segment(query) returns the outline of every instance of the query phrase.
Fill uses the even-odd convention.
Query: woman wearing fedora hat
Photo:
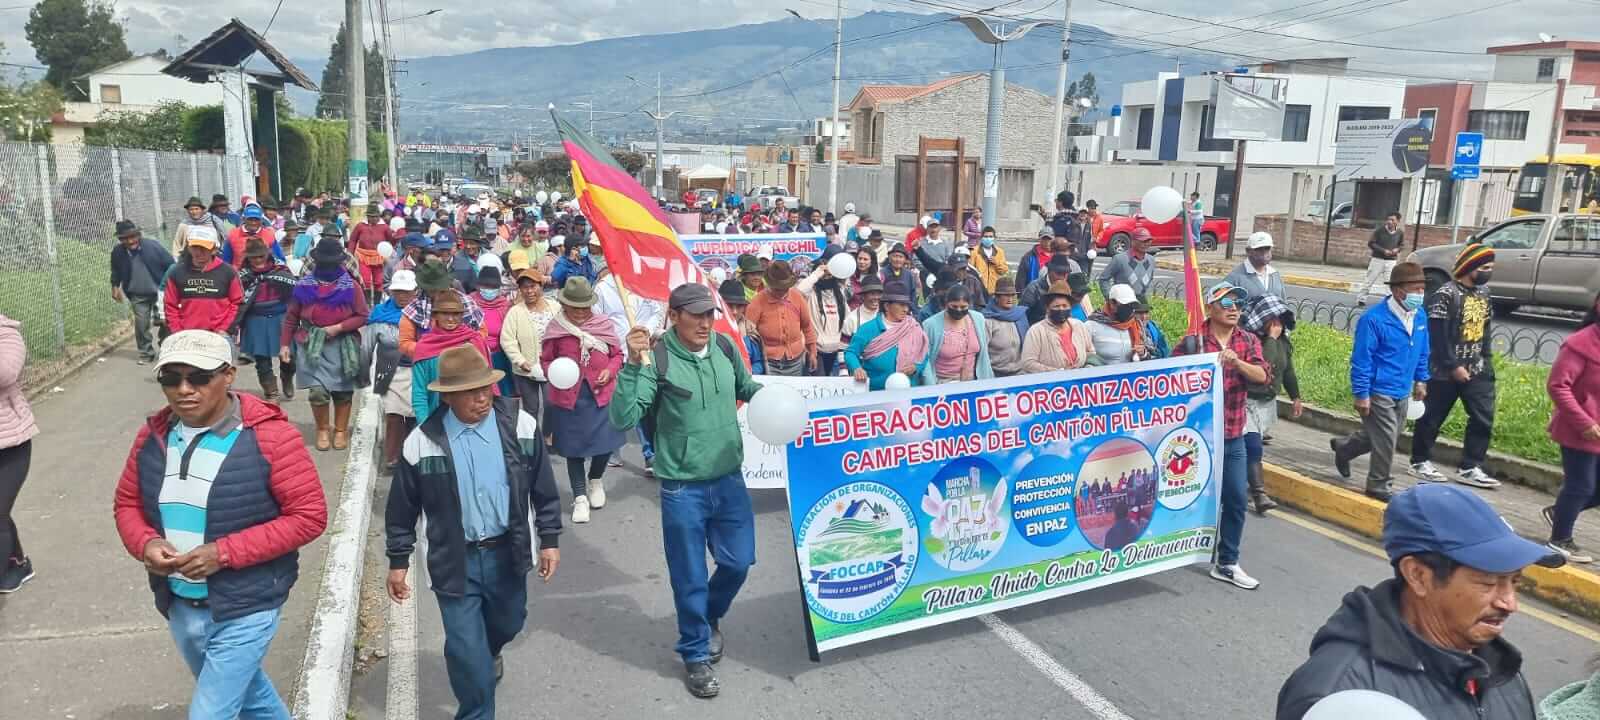
[[[431,415],[439,406],[439,393],[429,390],[428,385],[439,376],[439,357],[445,350],[465,344],[470,345],[479,351],[487,362],[491,357],[491,352],[480,321],[476,326],[470,320],[468,303],[458,292],[447,290],[435,294],[431,302],[430,325],[411,347],[412,364],[412,403],[414,415],[420,422]],[[438,266],[436,262],[428,262],[425,267]],[[407,310],[422,302],[420,297]]]
[[[276,402],[280,396],[279,378],[273,372],[272,362],[282,345],[282,317],[287,309],[287,303],[298,281],[283,262],[273,257],[267,246],[259,238],[251,238],[245,244],[243,265],[239,274],[244,300],[235,322],[235,329],[240,331],[240,353],[252,357],[263,396],[268,402]],[[293,363],[280,363],[283,393],[292,400]]]
[[[548,390],[546,416],[554,432],[554,451],[566,458],[568,475],[574,496],[573,522],[588,523],[590,510],[604,507],[606,500],[602,479],[609,457],[625,443],[625,437],[609,422],[608,407],[616,388],[616,377],[624,359],[622,345],[609,318],[592,312],[598,298],[586,277],[575,276],[568,279],[556,299],[562,308],[552,319],[545,332],[540,360],[542,371],[548,376],[551,364],[558,358],[572,359],[580,369],[580,379],[576,385],[565,390],[550,386]],[[591,459],[586,478],[583,465],[586,458]]]
[[[911,298],[902,293],[885,291],[881,298],[881,314],[864,323],[854,335],[845,353],[845,363],[857,381],[867,381],[871,390],[883,390],[888,377],[896,372],[906,375],[914,385],[919,382],[929,359],[929,342],[925,331],[912,315]]]
[[[312,250],[313,271],[298,281],[290,296],[282,327],[280,362],[294,362],[300,387],[307,390],[317,428],[316,445],[318,450],[348,448],[351,405],[361,367],[361,344],[358,331],[367,322],[368,306],[358,283],[346,266],[346,256],[341,241],[325,236]]]

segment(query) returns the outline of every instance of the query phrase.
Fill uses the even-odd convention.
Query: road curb
[[[1373,539],[1381,538],[1385,505],[1360,493],[1306,476],[1297,472],[1268,463],[1263,463],[1263,475],[1269,495],[1283,504],[1345,529]],[[1600,575],[1570,567],[1551,569],[1533,566],[1523,571],[1522,590],[1551,604],[1593,621],[1600,621]]]
[[[326,557],[305,653],[292,702],[293,716],[298,720],[346,720],[353,658],[353,647],[358,627],[359,600],[372,496],[376,473],[375,450],[382,399],[368,391],[362,393],[336,510],[331,523]]]
[[[1484,464],[1487,471],[1498,478],[1554,495],[1559,492],[1564,476],[1561,468],[1490,450]],[[1354,432],[1362,426],[1356,418],[1305,404],[1303,417],[1297,419],[1292,417],[1290,402],[1279,399],[1279,418],[1321,431],[1343,436]],[[1461,457],[1462,445],[1451,438],[1440,437],[1436,443],[1432,460],[1438,463],[1458,464]],[[1412,433],[1403,429],[1399,438],[1398,452],[1410,453]]]
[[[1287,285],[1342,291],[1348,291],[1352,284],[1347,282],[1301,275],[1281,274],[1283,281]],[[1220,276],[1225,276],[1231,272],[1232,266],[1223,263],[1209,262],[1201,262],[1199,268],[1201,275]],[[1184,271],[1183,262],[1157,259],[1157,268],[1173,271]]]

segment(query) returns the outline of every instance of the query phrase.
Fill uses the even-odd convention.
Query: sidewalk
[[[5,675],[0,701],[7,718],[112,718],[124,720],[183,717],[195,682],[177,654],[162,617],[155,610],[143,567],[126,553],[116,532],[111,510],[115,485],[138,427],[163,401],[150,366],[137,366],[131,345],[125,345],[60,384],[66,391],[37,398],[33,407],[42,434],[35,438],[30,473],[18,500],[15,519],[38,576],[16,594],[0,597],[0,665]],[[290,701],[303,657],[326,546],[326,535],[300,552],[299,579],[284,608],[279,632],[265,665],[281,696]],[[345,453],[313,453],[330,504],[330,523],[342,476]],[[284,406],[302,433],[311,433],[310,411],[302,393]],[[252,392],[257,388],[252,368],[240,368],[235,387]]]
[[[1345,481],[1334,470],[1329,440],[1337,436],[1287,420],[1285,415],[1270,433],[1272,441],[1265,449],[1265,461],[1294,471],[1313,479],[1359,493],[1363,490],[1369,463],[1368,456],[1351,462],[1351,480]],[[1548,540],[1549,530],[1541,515],[1541,509],[1554,503],[1553,495],[1525,486],[1507,482],[1495,490],[1472,489],[1486,500],[1522,535],[1542,543]],[[1575,529],[1575,540],[1582,548],[1600,549],[1600,523],[1593,512],[1580,517]],[[1396,491],[1414,486],[1417,482],[1408,472],[1409,456],[1403,452],[1397,452],[1394,462],[1394,486]],[[1448,463],[1435,463],[1448,476],[1453,477],[1455,467]],[[1575,569],[1594,574],[1597,568],[1592,565],[1573,565]]]
[[[1346,292],[1365,279],[1366,269],[1302,262],[1280,260],[1275,258],[1270,264],[1281,273],[1285,284]],[[1226,275],[1246,259],[1243,244],[1239,243],[1235,248],[1234,259],[1226,260],[1224,250],[1197,251],[1201,275],[1221,277]],[[1158,267],[1167,270],[1181,271],[1183,267],[1182,253],[1163,251],[1157,255]]]

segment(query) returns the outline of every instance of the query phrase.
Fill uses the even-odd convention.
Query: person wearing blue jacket
[[[914,386],[920,380],[929,362],[928,341],[926,333],[911,313],[911,298],[902,292],[886,291],[881,300],[882,313],[865,323],[852,337],[850,345],[845,352],[846,365],[856,380],[869,382],[869,390],[883,390],[888,377],[897,372],[907,375]]]
[[[1347,479],[1351,477],[1350,461],[1364,454],[1372,453],[1364,493],[1385,503],[1391,498],[1392,459],[1406,415],[1408,397],[1420,401],[1425,398],[1429,371],[1429,340],[1426,314],[1420,311],[1424,301],[1425,283],[1423,266],[1412,262],[1397,263],[1388,282],[1392,294],[1383,304],[1370,308],[1358,320],[1351,359],[1350,377],[1355,409],[1362,419],[1362,428],[1346,438],[1330,440],[1338,473]]]
[[[597,273],[593,262],[589,256],[589,249],[580,235],[566,236],[563,247],[563,255],[556,260],[551,274],[552,280],[556,287],[564,287],[566,280],[571,277],[580,276],[588,280],[591,284],[595,282]]]

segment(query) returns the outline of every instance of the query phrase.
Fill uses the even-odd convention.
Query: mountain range
[[[568,45],[497,48],[461,54],[410,58],[397,81],[402,140],[410,142],[552,142],[555,136],[546,108],[551,102],[584,127],[589,111],[572,103],[594,103],[596,134],[609,141],[653,139],[653,123],[640,110],[655,110],[655,76],[660,73],[666,111],[679,113],[665,124],[669,141],[765,142],[781,129],[805,127],[811,119],[828,116],[831,98],[833,23],[792,18],[716,29],[604,39]],[[840,105],[847,105],[862,84],[923,84],[951,74],[989,71],[994,52],[949,16],[876,11],[845,19]],[[1104,117],[1119,99],[1122,83],[1149,79],[1181,62],[1188,73],[1234,67],[1224,55],[1123,40],[1092,26],[1073,24],[1072,80],[1093,72],[1100,101],[1093,117]],[[1005,46],[1006,80],[1054,95],[1060,36],[1057,26],[1044,26]],[[301,65],[313,78],[320,77],[323,59]],[[304,95],[296,100],[308,110]]]

